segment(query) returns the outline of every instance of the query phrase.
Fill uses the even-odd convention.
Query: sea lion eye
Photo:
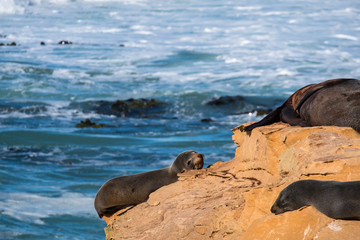
[[[191,161],[190,159],[187,163],[188,167],[189,165],[190,167]]]

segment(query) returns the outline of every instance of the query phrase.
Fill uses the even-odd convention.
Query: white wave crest
[[[22,4],[18,4],[13,0],[0,0],[0,14],[23,14],[25,11],[25,9],[23,5]]]
[[[251,11],[258,10],[262,10],[262,7],[260,6],[239,6],[235,7],[236,10],[243,11]]]
[[[65,193],[59,197],[49,197],[28,193],[5,193],[2,197],[2,201],[0,201],[0,209],[3,213],[22,221],[33,222],[40,224],[44,224],[44,222],[40,219],[54,215],[65,215],[63,214],[75,215],[92,213],[95,215],[95,210],[93,210],[93,198],[79,193]]]
[[[353,41],[357,41],[358,39],[357,37],[349,35],[343,34],[335,34],[337,35],[333,35],[333,37],[341,39],[351,40]]]

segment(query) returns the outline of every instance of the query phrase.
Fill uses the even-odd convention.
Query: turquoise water
[[[0,0],[0,45],[0,94],[0,239],[104,239],[105,222],[98,218],[93,206],[93,199],[100,186],[107,180],[113,177],[147,171],[168,166],[180,152],[191,149],[205,154],[205,166],[220,160],[226,161],[233,158],[235,150],[230,129],[242,123],[261,119],[255,112],[272,109],[303,85],[340,77],[360,78],[360,5],[359,1],[339,0],[318,2],[310,0],[294,1],[174,1],[122,0],[118,1],[84,0]],[[138,109],[125,114],[110,108],[117,100],[131,99],[153,99],[162,103],[152,109]],[[76,125],[87,118],[96,123],[106,125],[101,128],[77,128]],[[234,99],[222,105],[210,104],[212,100],[232,95]],[[72,41],[67,45],[58,45],[61,40]],[[17,46],[6,46],[14,41]]]

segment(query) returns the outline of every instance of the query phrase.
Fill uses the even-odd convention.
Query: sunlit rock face
[[[265,239],[357,239],[360,233],[359,221],[347,221],[331,219],[310,206],[278,215],[271,214],[270,209],[280,191],[292,182],[302,179],[309,179],[351,181],[360,179],[360,134],[350,128],[340,127],[294,127],[281,123],[257,128],[249,134],[241,131],[243,125],[233,129],[233,139],[237,146],[234,158],[226,162],[218,162],[207,168],[199,170],[193,170],[180,175],[180,181],[161,188],[151,194],[148,200],[123,213],[119,211],[110,218],[104,218],[108,225],[105,231],[108,239]]]

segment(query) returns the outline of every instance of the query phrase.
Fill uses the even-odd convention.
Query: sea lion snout
[[[200,153],[196,153],[195,156],[195,158],[193,162],[194,164],[194,169],[202,169],[202,168],[204,164],[204,155]]]
[[[293,209],[285,204],[281,203],[281,201],[277,200],[272,206],[270,211],[276,215],[289,211],[294,210],[296,210],[296,208]]]
[[[279,210],[279,209],[276,204],[275,202],[271,208],[271,212],[275,214],[276,215],[281,213]]]

